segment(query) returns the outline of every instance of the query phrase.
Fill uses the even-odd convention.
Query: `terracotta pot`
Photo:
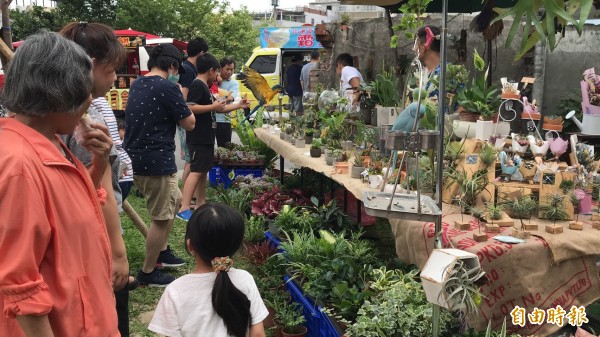
[[[471,122],[475,122],[479,119],[479,115],[469,112],[463,108],[461,106],[459,109],[459,116],[460,120],[465,121]]]
[[[275,326],[274,319],[275,314],[275,310],[273,308],[269,307],[267,307],[267,309],[269,313],[267,317],[263,320],[263,324],[265,329],[268,329]]]
[[[347,174],[349,171],[349,165],[347,161],[345,162],[336,162],[335,165],[335,169],[338,174]]]
[[[544,118],[544,124],[562,125],[563,121],[563,120],[562,116],[555,117],[553,118],[546,116]]]
[[[540,113],[522,113],[521,116],[522,119],[531,120],[541,120],[541,116],[542,117]]]
[[[550,124],[544,123],[542,129],[548,131],[554,131],[561,132],[563,129],[563,125],[561,124]]]
[[[307,332],[307,328],[303,326],[302,326],[300,327],[299,327],[302,332],[301,333],[293,334],[286,333],[285,330],[282,330],[282,336],[285,337],[301,337],[306,336]]]

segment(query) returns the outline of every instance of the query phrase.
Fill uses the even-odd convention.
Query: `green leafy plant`
[[[394,73],[393,67],[387,72],[384,68],[381,74],[376,75],[375,79],[371,85],[373,89],[371,96],[377,103],[384,107],[395,107],[400,105],[402,101],[400,84],[400,80]]]
[[[568,133],[575,133],[581,131],[572,119],[566,119],[566,115],[571,111],[576,110],[575,117],[576,118],[581,121],[583,117],[582,106],[581,107],[582,99],[581,94],[578,90],[577,92],[571,92],[563,96],[559,102],[558,111],[562,111],[563,123],[563,132]]]
[[[282,326],[284,332],[290,334],[297,334],[303,331],[302,326],[306,321],[306,320],[302,312],[302,306],[296,302],[290,303],[280,303],[277,307],[275,315],[275,321]]]
[[[305,130],[304,135],[307,137],[313,137],[313,136],[315,132],[315,130],[311,128],[309,128]]]
[[[416,270],[408,273],[403,274],[401,278],[387,289],[381,292],[370,299],[366,300],[359,310],[356,320],[347,331],[351,336],[372,337],[390,336],[419,337],[432,335],[432,316],[433,312],[432,305],[427,301],[426,296],[421,284],[416,279]],[[452,317],[449,311],[442,310],[439,319],[441,333],[447,331],[452,321]]]
[[[361,233],[355,233],[347,234],[343,232],[338,234],[320,230],[317,237],[314,232],[306,233],[293,233],[291,237],[286,233],[288,240],[282,243],[283,254],[288,262],[284,265],[288,267],[293,279],[301,283],[305,293],[326,304],[336,309],[336,313],[341,314],[338,310],[344,310],[344,318],[352,318],[352,313],[357,311],[366,297],[360,294],[367,289],[368,279],[372,269],[371,265],[376,261],[375,252],[372,243],[360,239]],[[343,288],[353,296],[349,298],[339,292]]]
[[[250,212],[251,203],[252,199],[252,195],[250,191],[242,189],[226,189],[222,186],[220,186],[215,189],[214,201],[223,203],[228,205],[237,210],[245,216]]]
[[[298,215],[296,207],[290,207],[289,205],[285,205],[277,216],[274,220],[274,226],[282,230],[287,231],[294,229],[296,229],[296,225],[298,220]]]
[[[307,207],[306,208],[316,220],[315,223],[316,229],[322,229],[335,230],[339,231],[344,229],[352,223],[351,219],[342,209],[338,207],[335,198],[326,203],[320,204],[317,198],[313,196],[311,200],[312,205]]]
[[[489,67],[485,70],[485,63],[475,49],[474,54],[474,66],[478,73],[473,78],[470,86],[459,90],[456,96],[458,102],[463,108],[472,113],[481,115],[482,118],[490,118],[498,108],[500,104],[500,96],[497,89],[492,86],[488,86],[487,79],[489,71]]]
[[[496,149],[493,145],[489,143],[485,143],[479,152],[479,158],[481,162],[486,168],[493,164],[495,164],[498,155],[498,151]]]
[[[245,233],[244,238],[247,242],[254,243],[262,241],[265,239],[265,231],[267,227],[267,219],[263,216],[251,216],[246,222]]]
[[[319,138],[315,138],[312,143],[311,146],[311,148],[316,149],[320,149],[323,145],[322,140]]]
[[[422,25],[423,15],[426,11],[427,7],[433,0],[408,0],[398,9],[402,14],[401,19],[399,24],[392,27],[395,34],[391,38],[390,47],[394,49],[398,47],[399,35],[402,35],[406,38],[412,40],[415,38],[415,34],[418,28]]]

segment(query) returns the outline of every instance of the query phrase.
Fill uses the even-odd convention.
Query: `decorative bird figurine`
[[[258,110],[262,106],[269,103],[280,91],[283,91],[283,87],[279,84],[275,85],[271,88],[264,77],[260,73],[249,67],[244,67],[238,77],[242,82],[253,94],[258,101],[258,105],[252,110],[244,120],[244,122]]]

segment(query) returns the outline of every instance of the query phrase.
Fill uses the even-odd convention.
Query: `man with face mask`
[[[439,74],[440,66],[440,32],[439,28],[432,26],[424,26],[418,30],[413,50],[416,54],[416,56],[423,65],[426,76],[424,76],[426,82],[421,85],[422,91],[428,91],[431,85],[430,80]],[[409,132],[413,130],[414,121],[417,116],[417,104],[418,95],[425,95],[425,93],[416,92],[413,96],[415,101],[410,104],[400,113],[391,130],[397,130]],[[425,105],[423,102],[419,109],[419,119],[425,112]],[[429,97],[435,98],[439,94],[436,88],[429,93]]]
[[[125,115],[126,128],[123,146],[131,157],[134,173],[134,183],[138,189],[146,198],[148,211],[151,218],[151,223],[146,240],[146,252],[143,265],[137,276],[140,284],[155,286],[165,286],[174,280],[173,276],[162,273],[156,268],[157,264],[163,267],[177,267],[185,264],[184,260],[174,255],[168,245],[168,236],[181,200],[181,192],[178,186],[177,167],[175,161],[175,132],[177,124],[189,131],[195,127],[195,118],[186,104],[180,87],[177,83],[181,69],[181,55],[178,49],[170,44],[160,44],[152,50],[148,63],[149,73],[137,79],[130,88],[130,94]]]

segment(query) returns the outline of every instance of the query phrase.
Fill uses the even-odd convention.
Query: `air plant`
[[[519,219],[521,223],[521,230],[524,231],[524,224],[523,219],[529,219],[531,222],[531,217],[533,213],[537,207],[537,203],[528,195],[524,195],[517,198],[515,198],[513,202],[507,204],[507,206],[511,215]]]
[[[471,207],[470,210],[471,214],[477,221],[477,225],[479,233],[480,235],[481,233],[481,231],[480,222],[483,216],[484,212],[482,209],[475,207]]]
[[[492,225],[494,224],[494,220],[501,220],[502,218],[503,210],[503,206],[501,205],[495,205],[495,204],[491,202],[487,202],[485,206],[486,206],[486,212],[488,216],[491,221]]]
[[[579,188],[572,190],[569,194],[569,199],[571,202],[574,208],[576,209],[580,206],[581,202],[585,197],[585,192]],[[581,212],[577,212],[575,222],[578,222],[578,217],[580,213]]]
[[[540,211],[542,212],[542,216],[547,219],[553,220],[555,226],[557,220],[565,220],[569,217],[565,209],[564,201],[566,196],[558,193],[554,193],[547,195],[546,200],[546,204],[540,206]]]
[[[480,282],[486,280],[482,277],[486,274],[480,267],[472,268],[463,260],[459,260],[453,265],[447,267],[448,277],[443,286],[444,290],[440,295],[447,294],[447,303],[451,304],[450,310],[455,310],[460,309],[464,304],[464,309],[467,314],[474,313],[478,313],[478,308],[481,303],[481,295],[479,289]]]
[[[479,153],[479,157],[481,161],[485,166],[486,169],[488,167],[497,161],[496,160],[498,153],[496,149],[492,144],[486,143],[481,149]]]

